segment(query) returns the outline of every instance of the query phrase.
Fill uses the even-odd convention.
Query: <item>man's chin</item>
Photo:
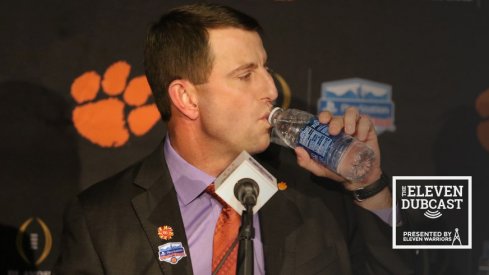
[[[253,155],[254,154],[258,154],[263,152],[269,147],[270,143],[271,143],[270,138],[265,139],[267,140],[262,141],[254,146],[253,145],[253,149],[251,149],[247,152]]]

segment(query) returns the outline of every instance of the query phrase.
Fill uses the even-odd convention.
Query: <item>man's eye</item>
[[[251,77],[251,72],[250,72],[248,73],[247,73],[238,77],[240,80],[249,80]]]
[[[271,67],[265,66],[265,70],[269,73],[267,74],[273,75],[274,73],[273,69],[269,68]]]

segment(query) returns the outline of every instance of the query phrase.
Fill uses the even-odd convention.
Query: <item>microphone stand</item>
[[[245,205],[246,210],[242,212],[241,225],[238,237],[239,241],[239,245],[237,261],[237,275],[254,275],[254,260],[253,239],[255,235],[253,224],[253,206],[249,204]]]

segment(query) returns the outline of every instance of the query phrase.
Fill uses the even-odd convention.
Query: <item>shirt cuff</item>
[[[391,208],[386,208],[384,209],[372,210],[372,212],[378,216],[381,220],[388,224],[392,227],[392,222],[393,216],[392,218],[393,213],[393,209]],[[398,206],[396,204],[396,226],[399,226],[401,221],[400,216],[400,210]]]

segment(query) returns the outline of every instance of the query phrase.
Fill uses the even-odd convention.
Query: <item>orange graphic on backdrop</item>
[[[78,104],[73,111],[72,115],[73,123],[79,134],[93,143],[103,147],[119,147],[127,143],[131,133],[137,136],[142,136],[150,131],[161,117],[154,103],[147,104],[151,94],[151,90],[145,76],[141,75],[133,78],[127,83],[131,68],[129,64],[123,61],[118,61],[107,68],[102,78],[96,71],[85,72],[74,80],[71,86],[71,95]],[[126,119],[125,110],[127,105],[131,107]]]
[[[481,144],[485,150],[489,151],[489,89],[479,95],[476,101],[476,110],[479,114],[484,120],[480,122],[477,128],[477,135],[479,140]]]

